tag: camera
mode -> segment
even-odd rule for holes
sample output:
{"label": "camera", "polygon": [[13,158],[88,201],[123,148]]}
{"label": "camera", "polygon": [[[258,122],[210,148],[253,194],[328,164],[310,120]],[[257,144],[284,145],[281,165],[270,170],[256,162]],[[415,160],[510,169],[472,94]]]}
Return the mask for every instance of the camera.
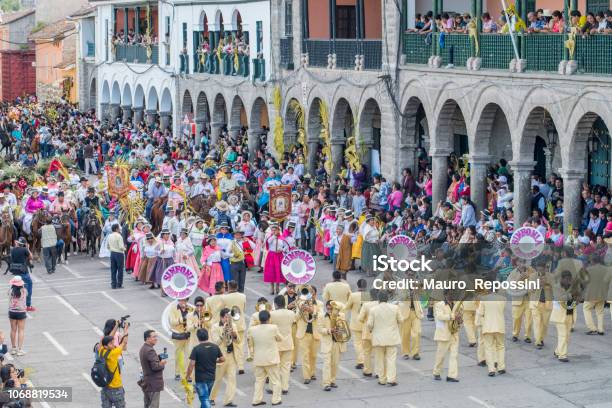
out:
{"label": "camera", "polygon": [[129,324],[126,320],[130,318],[130,315],[124,315],[126,316],[122,316],[118,321],[118,327],[122,329],[125,329],[127,323],[128,326]]}
{"label": "camera", "polygon": [[164,353],[159,354],[159,358],[161,360],[159,361],[168,359],[168,357],[169,357],[167,352],[167,348],[164,347],[163,352]]}

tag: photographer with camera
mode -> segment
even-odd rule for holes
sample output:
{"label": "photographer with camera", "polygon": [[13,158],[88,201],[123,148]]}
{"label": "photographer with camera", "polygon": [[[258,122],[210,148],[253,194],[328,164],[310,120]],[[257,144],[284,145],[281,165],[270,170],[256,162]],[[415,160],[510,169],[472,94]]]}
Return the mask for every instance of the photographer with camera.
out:
{"label": "photographer with camera", "polygon": [[31,312],[37,311],[31,304],[33,283],[30,275],[32,255],[28,247],[27,242],[24,237],[20,237],[15,243],[15,247],[12,248],[10,252],[10,272],[13,274],[21,277],[27,290],[26,305],[26,311]]}
{"label": "photographer with camera", "polygon": [[32,406],[30,401],[26,399],[22,399],[11,396],[10,390],[15,390],[23,388],[26,384],[26,382],[24,370],[18,369],[12,364],[6,364],[0,368],[0,378],[2,382],[0,388],[0,406],[4,408],[24,408]]}
{"label": "photographer with camera", "polygon": [[160,400],[160,394],[164,388],[163,371],[167,363],[168,356],[164,348],[164,353],[158,355],[154,348],[158,340],[158,334],[153,330],[146,330],[144,333],[144,343],[140,350],[139,355],[142,371],[142,379],[138,382],[144,393],[144,408],[159,408]]}
{"label": "photographer with camera", "polygon": [[[96,385],[101,386],[101,408],[125,408],[125,392],[122,384],[121,369],[119,361],[122,359],[122,353],[127,350],[129,323],[125,322],[122,336],[118,346],[115,345],[113,337],[109,335],[104,337],[101,342],[101,346],[97,353],[97,358],[92,369],[92,379]],[[120,326],[118,321],[115,326]]]}

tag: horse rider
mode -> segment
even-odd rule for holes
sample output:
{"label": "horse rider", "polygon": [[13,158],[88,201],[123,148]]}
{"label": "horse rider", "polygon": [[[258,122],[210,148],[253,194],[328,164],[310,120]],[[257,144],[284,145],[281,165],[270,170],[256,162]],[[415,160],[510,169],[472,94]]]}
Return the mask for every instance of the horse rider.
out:
{"label": "horse rider", "polygon": [[[162,184],[162,180],[160,176],[155,176],[153,183],[150,184],[148,189],[146,193],[147,199],[145,210],[146,219],[150,219],[151,214],[151,210],[156,199],[167,197],[169,192],[167,187]],[[163,209],[165,213],[165,204]]]}

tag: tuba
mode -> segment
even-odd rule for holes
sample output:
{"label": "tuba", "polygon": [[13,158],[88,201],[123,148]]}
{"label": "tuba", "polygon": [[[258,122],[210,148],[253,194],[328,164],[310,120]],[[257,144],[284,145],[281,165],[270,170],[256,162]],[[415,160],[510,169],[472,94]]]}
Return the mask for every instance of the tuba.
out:
{"label": "tuba", "polygon": [[344,318],[340,317],[340,312],[342,308],[338,302],[332,301],[330,305],[332,309],[330,313],[331,330],[334,341],[340,343],[344,343],[348,342],[351,338],[351,334],[349,326],[347,322]]}
{"label": "tuba", "polygon": [[226,323],[225,322],[223,326],[222,337],[221,335],[222,341],[226,344],[227,350],[228,354],[229,353],[233,352],[234,348],[233,345],[234,339],[233,335],[234,329],[233,325],[232,320],[234,320],[232,315],[232,319],[228,319]]}

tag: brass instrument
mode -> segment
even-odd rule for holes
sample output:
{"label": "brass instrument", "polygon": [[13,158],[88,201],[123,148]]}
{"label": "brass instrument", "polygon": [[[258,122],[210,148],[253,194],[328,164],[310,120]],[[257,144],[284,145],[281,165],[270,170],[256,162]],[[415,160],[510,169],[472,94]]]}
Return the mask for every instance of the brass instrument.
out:
{"label": "brass instrument", "polygon": [[564,298],[567,297],[572,302],[568,306],[566,301],[560,301],[561,308],[562,307],[567,310],[575,310],[576,307],[579,301],[581,301],[583,296],[584,285],[589,282],[589,276],[588,272],[584,267],[579,272],[576,277],[573,278],[570,287],[566,289],[562,297]]}
{"label": "brass instrument", "polygon": [[240,308],[236,305],[234,305],[230,310],[230,312],[232,320],[236,321],[240,320],[241,316],[241,312]]}
{"label": "brass instrument", "polygon": [[330,303],[331,309],[330,315],[331,329],[331,333],[334,340],[339,343],[345,343],[351,340],[351,334],[349,326],[346,320],[342,317],[340,317],[340,311],[342,310],[342,306],[338,302],[332,301]]}
{"label": "brass instrument", "polygon": [[449,329],[451,333],[451,334],[455,334],[459,332],[462,324],[463,324],[463,303],[466,298],[466,296],[464,296],[464,298],[460,300],[460,301],[456,307],[455,315],[453,319],[449,322]]}
{"label": "brass instrument", "polygon": [[298,316],[307,323],[312,322],[316,317],[316,312],[310,313],[309,309],[315,305],[314,292],[311,286],[307,284],[298,287],[298,298],[296,302]]}
{"label": "brass instrument", "polygon": [[224,341],[228,348],[233,344],[233,332],[234,332],[232,320],[234,319],[228,319],[224,324],[223,329],[222,336],[221,336],[223,341]]}
{"label": "brass instrument", "polygon": [[212,314],[207,310],[206,309],[203,313],[198,316],[199,317],[198,322],[199,328],[205,328],[209,323],[212,319]]}
{"label": "brass instrument", "polygon": [[269,302],[265,301],[259,301],[255,306],[255,312],[268,311],[268,312],[271,311],[271,306]]}

